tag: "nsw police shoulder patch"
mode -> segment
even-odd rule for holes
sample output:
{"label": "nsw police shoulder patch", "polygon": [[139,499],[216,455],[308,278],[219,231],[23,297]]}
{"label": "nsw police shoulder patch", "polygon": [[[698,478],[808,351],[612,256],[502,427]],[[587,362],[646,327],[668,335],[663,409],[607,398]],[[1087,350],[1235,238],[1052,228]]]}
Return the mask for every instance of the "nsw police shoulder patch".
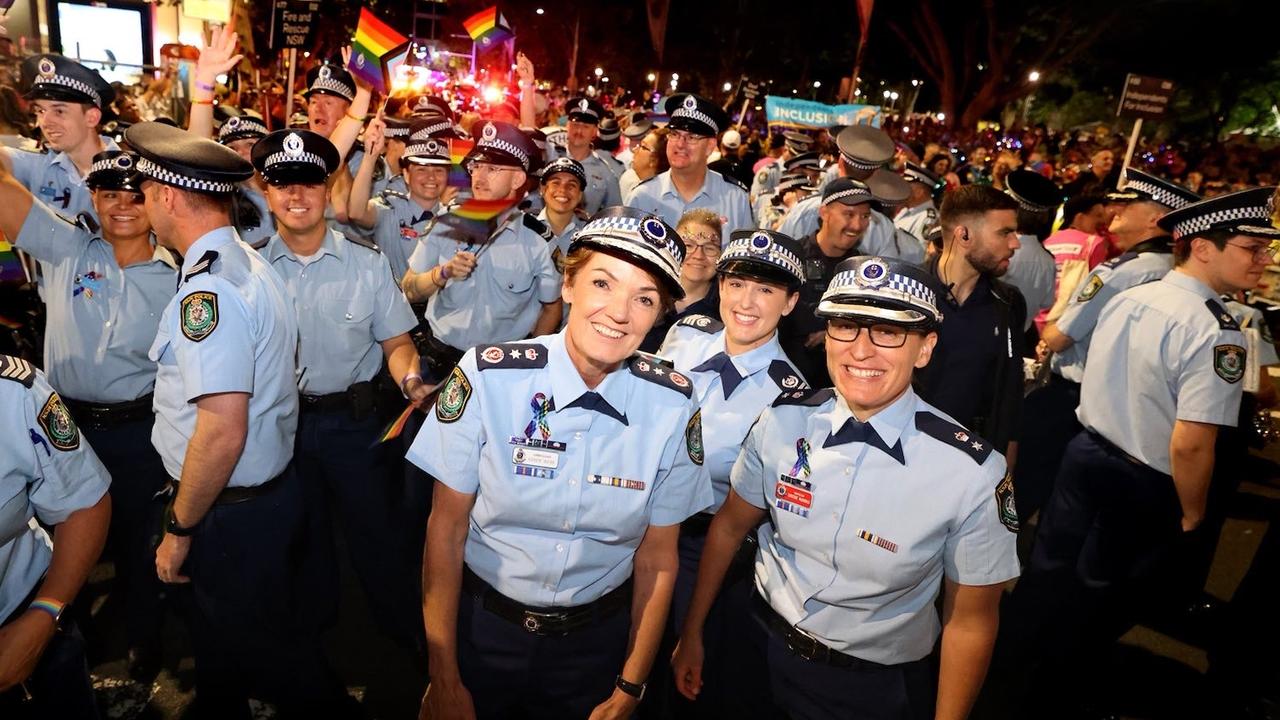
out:
{"label": "nsw police shoulder patch", "polygon": [[1077,302],[1086,302],[1092,299],[1103,286],[1103,280],[1096,274],[1091,274],[1088,279],[1085,285],[1082,289],[1077,298]]}
{"label": "nsw police shoulder patch", "polygon": [[1215,373],[1229,384],[1235,384],[1243,378],[1246,365],[1246,351],[1242,346],[1231,344],[1215,345],[1213,362]]}
{"label": "nsw police shoulder patch", "polygon": [[80,446],[80,433],[68,409],[56,392],[52,392],[37,416],[37,421],[53,447],[61,451],[74,451]]}
{"label": "nsw police shoulder patch", "polygon": [[436,418],[443,423],[451,423],[456,421],[461,417],[472,394],[473,388],[466,376],[460,367],[455,366],[436,400]]}
{"label": "nsw police shoulder patch", "polygon": [[1007,471],[1003,479],[996,487],[995,496],[1000,522],[1011,532],[1017,533],[1020,529],[1018,515],[1016,509],[1014,488],[1011,471]]}
{"label": "nsw police shoulder patch", "polygon": [[202,291],[189,293],[181,302],[181,325],[183,334],[186,338],[195,342],[200,342],[211,334],[216,328],[218,322],[217,293]]}
{"label": "nsw police shoulder patch", "polygon": [[693,414],[686,427],[685,434],[687,452],[691,461],[698,465],[702,465],[704,461],[704,449],[700,416],[700,409]]}

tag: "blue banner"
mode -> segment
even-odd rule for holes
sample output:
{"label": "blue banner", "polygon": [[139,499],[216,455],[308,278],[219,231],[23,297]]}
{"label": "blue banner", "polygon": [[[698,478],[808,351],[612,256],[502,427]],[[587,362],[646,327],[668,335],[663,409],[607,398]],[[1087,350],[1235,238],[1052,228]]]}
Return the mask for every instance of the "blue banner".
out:
{"label": "blue banner", "polygon": [[881,108],[877,106],[856,104],[828,105],[812,101],[774,96],[766,96],[766,117],[769,125],[802,128],[827,128],[837,125],[869,125],[879,128],[882,119]]}

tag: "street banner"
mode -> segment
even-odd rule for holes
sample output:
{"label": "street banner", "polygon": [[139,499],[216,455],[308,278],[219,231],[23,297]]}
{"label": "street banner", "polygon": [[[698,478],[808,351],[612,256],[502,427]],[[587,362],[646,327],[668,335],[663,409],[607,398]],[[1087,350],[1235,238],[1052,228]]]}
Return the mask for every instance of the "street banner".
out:
{"label": "street banner", "polygon": [[812,101],[768,95],[766,99],[766,119],[770,126],[801,128],[827,128],[837,125],[868,125],[879,128],[882,120],[881,108],[877,106],[856,104],[828,105]]}

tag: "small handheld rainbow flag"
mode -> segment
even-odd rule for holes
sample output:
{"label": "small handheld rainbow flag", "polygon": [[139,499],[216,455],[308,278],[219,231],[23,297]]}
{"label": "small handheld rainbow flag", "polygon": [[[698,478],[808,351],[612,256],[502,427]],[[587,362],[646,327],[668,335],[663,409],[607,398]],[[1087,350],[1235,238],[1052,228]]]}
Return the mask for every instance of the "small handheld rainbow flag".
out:
{"label": "small handheld rainbow flag", "polygon": [[402,433],[405,426],[414,409],[413,404],[409,404],[400,415],[385,428],[373,444],[373,446],[398,438]]}
{"label": "small handheld rainbow flag", "polygon": [[4,237],[0,234],[0,282],[23,282],[27,279],[22,261],[13,247]]}
{"label": "small handheld rainbow flag", "polygon": [[348,63],[348,69],[380,92],[386,93],[389,83],[389,77],[383,58],[391,54],[401,46],[408,43],[408,38],[402,35],[378,18],[366,8],[362,8],[356,32],[353,40],[351,57]]}
{"label": "small handheld rainbow flag", "polygon": [[450,153],[451,165],[448,172],[447,183],[449,187],[464,188],[470,188],[470,179],[462,165],[464,159],[474,146],[474,141],[469,139],[457,138],[450,141]]}
{"label": "small handheld rainbow flag", "polygon": [[515,205],[515,201],[510,199],[488,200],[481,200],[473,197],[466,200],[437,219],[438,223],[457,230],[465,237],[455,239],[465,240],[472,245],[486,243],[496,226],[495,219]]}
{"label": "small handheld rainbow flag", "polygon": [[463,25],[471,39],[475,42],[485,46],[497,43],[515,37],[504,17],[499,13],[496,4],[464,20]]}

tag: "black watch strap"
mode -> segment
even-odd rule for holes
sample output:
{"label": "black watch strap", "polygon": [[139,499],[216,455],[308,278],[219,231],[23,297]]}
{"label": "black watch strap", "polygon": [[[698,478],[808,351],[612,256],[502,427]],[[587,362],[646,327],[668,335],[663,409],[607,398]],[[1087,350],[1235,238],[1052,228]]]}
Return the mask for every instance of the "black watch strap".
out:
{"label": "black watch strap", "polygon": [[647,683],[632,683],[626,680],[621,675],[617,675],[615,683],[616,687],[625,693],[639,700],[643,698],[647,687]]}
{"label": "black watch strap", "polygon": [[171,502],[165,509],[164,518],[164,532],[180,537],[188,537],[192,535],[196,532],[196,526],[188,527],[184,527],[179,524],[173,511],[173,506]]}

